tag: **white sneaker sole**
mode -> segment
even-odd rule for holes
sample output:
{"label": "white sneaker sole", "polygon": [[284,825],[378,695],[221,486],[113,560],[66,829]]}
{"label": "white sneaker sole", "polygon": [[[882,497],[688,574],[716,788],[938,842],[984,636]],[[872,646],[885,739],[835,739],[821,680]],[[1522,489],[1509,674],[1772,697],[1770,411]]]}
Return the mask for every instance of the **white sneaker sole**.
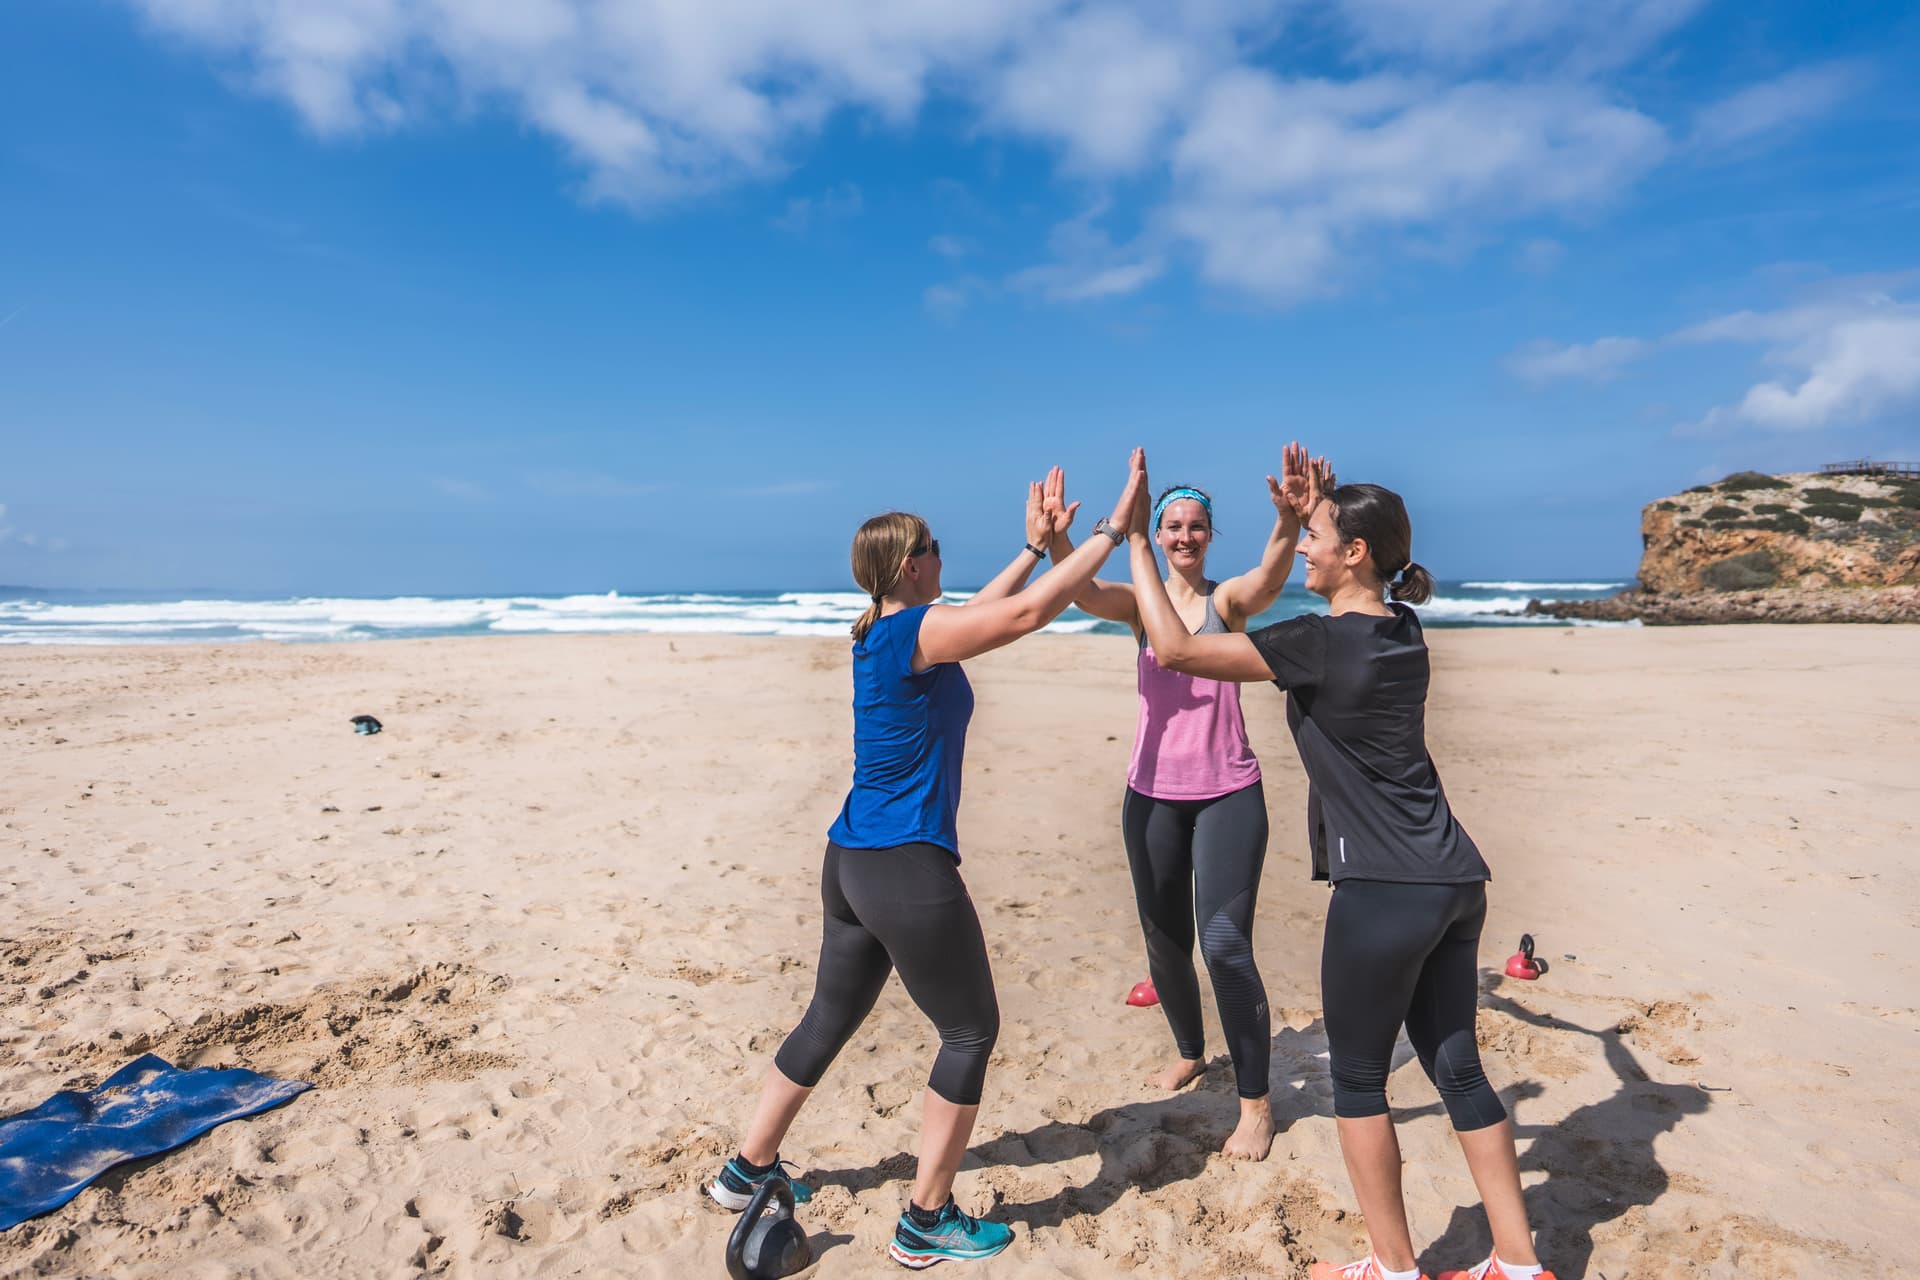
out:
{"label": "white sneaker sole", "polygon": [[707,1186],[709,1196],[722,1207],[732,1212],[742,1212],[752,1200],[752,1192],[743,1194],[730,1191],[716,1179]]}

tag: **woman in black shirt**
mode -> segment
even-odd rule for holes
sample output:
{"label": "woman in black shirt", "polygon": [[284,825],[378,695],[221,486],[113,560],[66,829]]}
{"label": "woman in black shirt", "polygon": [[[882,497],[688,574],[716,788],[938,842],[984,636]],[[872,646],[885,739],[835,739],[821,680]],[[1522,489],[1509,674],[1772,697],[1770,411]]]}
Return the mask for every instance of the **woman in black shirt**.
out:
{"label": "woman in black shirt", "polygon": [[1411,527],[1400,497],[1373,484],[1332,487],[1331,475],[1314,468],[1330,487],[1314,496],[1298,552],[1306,561],[1306,587],[1329,601],[1329,615],[1305,615],[1246,634],[1193,635],[1181,624],[1155,572],[1144,518],[1133,521],[1132,565],[1143,625],[1162,665],[1198,676],[1246,682],[1271,680],[1287,692],[1287,717],[1309,779],[1309,828],[1315,878],[1334,883],[1323,944],[1322,995],[1340,1142],[1373,1245],[1367,1258],[1340,1268],[1316,1262],[1312,1280],[1416,1280],[1419,1276],[1401,1192],[1401,1158],[1384,1091],[1395,1040],[1403,1023],[1426,1072],[1439,1089],[1488,1213],[1495,1249],[1486,1262],[1468,1272],[1443,1272],[1440,1280],[1520,1280],[1540,1274],[1519,1183],[1511,1124],[1482,1071],[1473,1030],[1477,998],[1477,944],[1485,915],[1487,868],[1469,834],[1454,820],[1423,738],[1429,663],[1419,621],[1409,605],[1430,598],[1433,580],[1410,559]]}

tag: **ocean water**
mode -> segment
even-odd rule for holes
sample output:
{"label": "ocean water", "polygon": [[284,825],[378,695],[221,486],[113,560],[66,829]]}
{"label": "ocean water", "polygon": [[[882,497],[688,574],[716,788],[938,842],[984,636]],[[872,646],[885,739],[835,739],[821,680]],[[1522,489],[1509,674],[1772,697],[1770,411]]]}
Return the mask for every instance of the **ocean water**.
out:
{"label": "ocean water", "polygon": [[[844,637],[868,600],[856,591],[821,591],[527,595],[487,597],[415,596],[377,598],[256,596],[205,593],[89,591],[0,586],[0,644],[151,644],[249,641],[328,642],[466,635],[628,633]],[[1612,594],[1626,583],[1591,581],[1468,581],[1438,583],[1435,598],[1419,610],[1426,626],[1511,626],[1568,625],[1551,620],[1505,617],[1503,612],[1523,609],[1529,599],[1590,599]],[[1291,582],[1273,609],[1255,623],[1324,610],[1324,602]],[[1127,628],[1069,609],[1047,631],[1125,635]],[[948,601],[963,601],[966,593],[949,593]]]}

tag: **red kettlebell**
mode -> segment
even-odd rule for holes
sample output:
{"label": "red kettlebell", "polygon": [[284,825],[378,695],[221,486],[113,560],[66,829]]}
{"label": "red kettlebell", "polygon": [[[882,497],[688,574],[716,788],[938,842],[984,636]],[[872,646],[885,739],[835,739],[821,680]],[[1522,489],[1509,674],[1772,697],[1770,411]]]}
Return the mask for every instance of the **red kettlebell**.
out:
{"label": "red kettlebell", "polygon": [[1536,959],[1534,954],[1535,944],[1531,934],[1523,934],[1520,943],[1520,950],[1508,959],[1505,968],[1506,976],[1526,980],[1535,980],[1547,971],[1548,965],[1544,959]]}
{"label": "red kettlebell", "polygon": [[1126,997],[1126,1005],[1137,1007],[1150,1007],[1159,1004],[1159,999],[1153,983],[1149,980],[1136,983]]}

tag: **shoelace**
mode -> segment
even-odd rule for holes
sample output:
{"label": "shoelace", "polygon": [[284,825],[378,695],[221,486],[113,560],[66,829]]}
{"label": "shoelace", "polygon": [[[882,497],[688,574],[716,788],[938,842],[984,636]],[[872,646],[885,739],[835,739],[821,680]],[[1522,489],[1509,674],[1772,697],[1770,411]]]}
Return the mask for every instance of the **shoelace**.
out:
{"label": "shoelace", "polygon": [[1494,1269],[1497,1259],[1497,1255],[1490,1254],[1488,1259],[1472,1269],[1467,1273],[1471,1280],[1484,1280]]}
{"label": "shoelace", "polygon": [[1339,1273],[1341,1280],[1377,1280],[1379,1273],[1372,1256],[1341,1266]]}

